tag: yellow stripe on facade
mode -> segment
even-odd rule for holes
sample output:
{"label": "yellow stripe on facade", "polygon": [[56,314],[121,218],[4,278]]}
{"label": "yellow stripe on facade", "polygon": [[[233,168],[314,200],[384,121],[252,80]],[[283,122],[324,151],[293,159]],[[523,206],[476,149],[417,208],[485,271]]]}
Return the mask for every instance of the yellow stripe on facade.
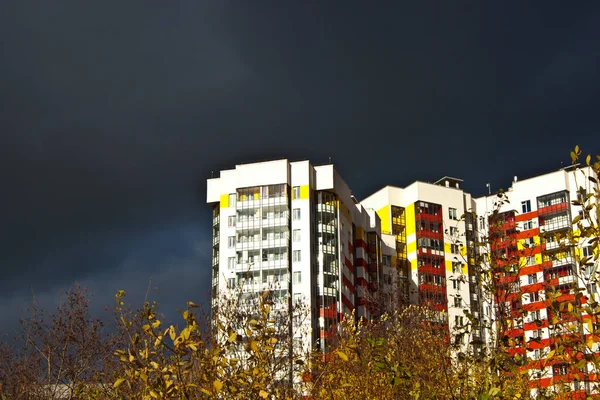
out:
{"label": "yellow stripe on facade", "polygon": [[534,255],[535,257],[535,263],[537,264],[541,264],[543,260],[542,259],[542,254],[539,253]]}
{"label": "yellow stripe on facade", "polygon": [[414,260],[410,260],[411,270],[414,270],[418,268],[418,264],[417,259],[412,259]]}
{"label": "yellow stripe on facade", "polygon": [[407,254],[409,254],[416,251],[417,249],[417,242],[415,241],[413,241],[407,244]]}
{"label": "yellow stripe on facade", "polygon": [[447,253],[451,253],[451,247],[450,243],[444,243],[444,252]]}
{"label": "yellow stripe on facade", "polygon": [[381,221],[381,231],[386,233],[391,234],[391,216],[390,205],[386,205],[377,211],[377,215],[378,215]]}
{"label": "yellow stripe on facade", "polygon": [[228,208],[229,206],[228,201],[229,203],[229,194],[223,194],[221,195],[220,196],[220,207],[223,208]]}

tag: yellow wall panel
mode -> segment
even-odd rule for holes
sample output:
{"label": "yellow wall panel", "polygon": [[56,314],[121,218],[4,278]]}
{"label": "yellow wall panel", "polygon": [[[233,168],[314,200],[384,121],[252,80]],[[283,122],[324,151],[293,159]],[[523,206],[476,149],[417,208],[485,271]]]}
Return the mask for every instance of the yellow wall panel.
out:
{"label": "yellow wall panel", "polygon": [[444,249],[445,253],[451,253],[451,247],[450,243],[444,243]]}
{"label": "yellow wall panel", "polygon": [[461,269],[462,273],[464,274],[468,274],[469,270],[468,272],[468,265],[466,264],[462,264]]}
{"label": "yellow wall panel", "polygon": [[391,220],[390,222],[391,216],[390,207],[391,206],[387,205],[377,211],[377,214],[381,220],[381,228],[382,232],[389,233],[391,233]]}
{"label": "yellow wall panel", "polygon": [[358,226],[357,225],[355,232],[355,238],[358,239],[364,239],[364,229],[362,227]]}
{"label": "yellow wall panel", "polygon": [[452,264],[453,264],[451,260],[445,260],[445,268],[447,272],[452,272],[453,268]]}
{"label": "yellow wall panel", "polygon": [[535,260],[536,264],[541,264],[543,260],[542,259],[542,254],[538,254],[540,253],[533,255],[535,256]]}
{"label": "yellow wall panel", "polygon": [[412,234],[416,233],[415,206],[413,202],[412,204],[408,205],[405,210],[406,218],[406,233],[407,237]]}
{"label": "yellow wall panel", "polygon": [[308,185],[302,185],[300,188],[300,199],[309,199],[310,197],[310,186]]}
{"label": "yellow wall panel", "polygon": [[229,194],[223,194],[221,195],[220,196],[220,207],[223,208],[228,208],[229,206],[228,202],[229,198]]}

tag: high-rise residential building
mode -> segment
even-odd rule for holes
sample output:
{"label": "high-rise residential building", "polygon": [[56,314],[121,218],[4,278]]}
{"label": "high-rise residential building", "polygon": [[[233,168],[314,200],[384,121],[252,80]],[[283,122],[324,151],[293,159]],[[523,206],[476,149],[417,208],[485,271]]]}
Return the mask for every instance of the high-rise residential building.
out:
{"label": "high-rise residential building", "polygon": [[392,266],[383,264],[380,220],[376,213],[361,206],[352,195],[350,189],[331,165],[312,166],[308,161],[293,162],[278,160],[251,164],[237,165],[235,169],[220,171],[220,177],[208,180],[207,202],[213,206],[213,237],[212,292],[213,299],[232,288],[241,287],[244,296],[249,299],[258,292],[270,291],[276,300],[274,307],[284,309],[294,303],[304,303],[310,311],[310,317],[302,319],[301,326],[292,326],[296,343],[310,349],[327,350],[327,337],[333,333],[342,315],[353,313],[367,319],[381,311],[386,302],[391,306]]}
{"label": "high-rise residential building", "polygon": [[[486,306],[485,313],[490,316],[496,316],[495,327],[505,337],[514,340],[518,346],[515,352],[527,360],[532,388],[546,388],[559,381],[569,383],[574,395],[584,395],[591,378],[585,375],[592,369],[589,364],[579,369],[563,363],[545,362],[546,357],[555,347],[561,335],[567,334],[566,326],[573,328],[587,342],[590,333],[586,322],[590,317],[584,312],[576,322],[566,315],[553,315],[552,300],[564,303],[565,311],[578,302],[585,304],[591,292],[598,293],[594,277],[595,271],[590,267],[578,271],[575,257],[592,255],[592,250],[587,241],[582,241],[576,246],[564,247],[561,242],[573,228],[572,219],[581,212],[581,207],[571,202],[581,198],[580,187],[586,188],[589,182],[582,172],[590,173],[589,169],[568,168],[522,180],[516,178],[506,193],[506,199],[498,204],[498,196],[486,196],[475,200],[480,232],[489,236],[490,266],[496,290],[489,302],[493,310]],[[551,294],[555,289],[559,297],[552,298]],[[600,351],[596,343],[590,351]]]}
{"label": "high-rise residential building", "polygon": [[[522,180],[515,179],[507,193],[508,200],[498,204],[498,196],[492,195],[475,198],[461,189],[461,179],[445,177],[433,183],[415,182],[404,188],[387,186],[359,202],[331,164],[315,166],[306,161],[277,160],[237,166],[208,181],[207,201],[213,208],[212,299],[236,287],[250,300],[256,293],[268,291],[282,310],[299,301],[309,307],[310,315],[297,326],[290,320],[294,340],[306,350],[319,349],[327,352],[328,340],[343,315],[354,312],[356,316],[370,319],[407,303],[426,305],[432,310],[431,317],[451,335],[454,343],[477,352],[493,339],[487,322],[492,321],[495,329],[518,344],[514,352],[526,358],[533,389],[551,386],[558,379],[572,381],[572,391],[584,391],[568,365],[544,362],[565,325],[565,318],[551,314],[549,294],[556,287],[561,302],[585,302],[590,292],[598,293],[590,270],[577,271],[574,257],[592,255],[592,250],[585,241],[577,248],[565,249],[559,242],[560,235],[570,231],[572,218],[581,210],[570,202],[578,198],[583,176],[568,168]],[[580,333],[587,339],[590,332],[582,322]],[[578,371],[585,374],[589,366]]]}
{"label": "high-rise residential building", "polygon": [[[479,318],[479,297],[478,278],[471,266],[469,254],[473,249],[474,228],[471,213],[474,203],[470,195],[460,188],[462,181],[455,178],[445,177],[434,183],[416,182],[404,188],[387,186],[360,202],[366,207],[375,209],[381,219],[382,235],[384,241],[394,248],[395,252],[391,257],[391,263],[399,272],[400,283],[399,288],[402,297],[412,304],[426,305],[436,312],[440,323],[452,332],[468,323],[465,310]],[[465,345],[469,343],[479,344],[482,338],[479,328],[473,330],[473,337],[457,335],[453,339]]]}

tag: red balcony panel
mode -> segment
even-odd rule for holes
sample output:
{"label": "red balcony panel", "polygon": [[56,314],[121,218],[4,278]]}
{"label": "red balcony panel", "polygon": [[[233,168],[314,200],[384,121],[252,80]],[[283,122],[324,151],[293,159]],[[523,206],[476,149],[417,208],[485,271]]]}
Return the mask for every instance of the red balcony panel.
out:
{"label": "red balcony panel", "polygon": [[547,307],[546,301],[539,301],[535,302],[526,304],[523,305],[523,310],[528,311],[528,312],[531,311],[539,310],[543,309]]}
{"label": "red balcony panel", "polygon": [[426,221],[439,222],[443,221],[443,218],[441,212],[437,215],[428,214],[424,213],[420,213],[416,214],[416,220],[419,221]]}
{"label": "red balcony panel", "polygon": [[356,257],[355,260],[355,265],[358,267],[368,268],[368,264],[366,260],[360,257]]}
{"label": "red balcony panel", "polygon": [[424,230],[420,230],[416,232],[416,237],[419,238],[428,238],[432,239],[443,240],[443,232],[435,232]]}
{"label": "red balcony panel", "polygon": [[354,244],[355,248],[362,248],[368,251],[368,246],[366,242],[362,239],[358,238],[356,239]]}
{"label": "red balcony panel", "polygon": [[537,283],[526,285],[521,285],[521,292],[523,293],[527,293],[536,292],[544,289],[545,285],[544,282],[537,282]]}
{"label": "red balcony panel", "polygon": [[367,287],[368,285],[368,284],[367,280],[363,277],[357,277],[357,286]]}
{"label": "red balcony panel", "polygon": [[538,215],[548,214],[549,213],[566,210],[568,206],[567,202],[564,202],[560,203],[544,207],[538,209]]}
{"label": "red balcony panel", "polygon": [[443,268],[437,268],[431,265],[427,264],[422,266],[418,267],[418,272],[421,273],[426,273],[439,276],[445,276],[445,269]]}

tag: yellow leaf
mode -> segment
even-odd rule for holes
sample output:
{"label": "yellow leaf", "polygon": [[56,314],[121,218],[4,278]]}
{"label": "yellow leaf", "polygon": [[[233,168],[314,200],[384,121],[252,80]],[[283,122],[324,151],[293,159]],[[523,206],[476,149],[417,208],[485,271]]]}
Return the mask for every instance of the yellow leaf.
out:
{"label": "yellow leaf", "polygon": [[340,351],[336,351],[337,355],[344,361],[348,361],[349,360],[348,356],[344,353]]}
{"label": "yellow leaf", "polygon": [[175,330],[173,325],[171,325],[169,329],[169,333],[171,340],[175,341],[176,335]]}
{"label": "yellow leaf", "polygon": [[115,382],[113,386],[114,388],[118,388],[125,380],[124,378],[118,378]]}
{"label": "yellow leaf", "polygon": [[189,306],[187,307],[194,308],[198,308],[198,307],[194,302],[190,301],[188,301],[187,305]]}
{"label": "yellow leaf", "polygon": [[209,396],[211,395],[211,392],[204,388],[199,389],[205,394]]}
{"label": "yellow leaf", "polygon": [[262,390],[261,391],[260,389],[259,396],[263,398],[267,398],[268,397],[268,393],[266,391]]}
{"label": "yellow leaf", "polygon": [[161,321],[160,320],[156,320],[156,321],[152,323],[152,327],[154,328],[158,328],[161,324]]}
{"label": "yellow leaf", "polygon": [[237,334],[235,332],[231,332],[230,336],[229,334],[228,342],[232,342],[236,340],[237,338]]}
{"label": "yellow leaf", "polygon": [[218,391],[222,390],[223,384],[221,381],[217,380],[216,379],[213,383],[214,388]]}
{"label": "yellow leaf", "polygon": [[149,392],[152,397],[154,398],[158,398],[160,396],[154,391],[150,390],[150,392]]}
{"label": "yellow leaf", "polygon": [[258,352],[258,345],[257,341],[254,341],[254,340],[250,342],[250,349],[255,352]]}
{"label": "yellow leaf", "polygon": [[551,350],[546,357],[547,360],[551,359],[554,355],[555,354],[555,350]]}

